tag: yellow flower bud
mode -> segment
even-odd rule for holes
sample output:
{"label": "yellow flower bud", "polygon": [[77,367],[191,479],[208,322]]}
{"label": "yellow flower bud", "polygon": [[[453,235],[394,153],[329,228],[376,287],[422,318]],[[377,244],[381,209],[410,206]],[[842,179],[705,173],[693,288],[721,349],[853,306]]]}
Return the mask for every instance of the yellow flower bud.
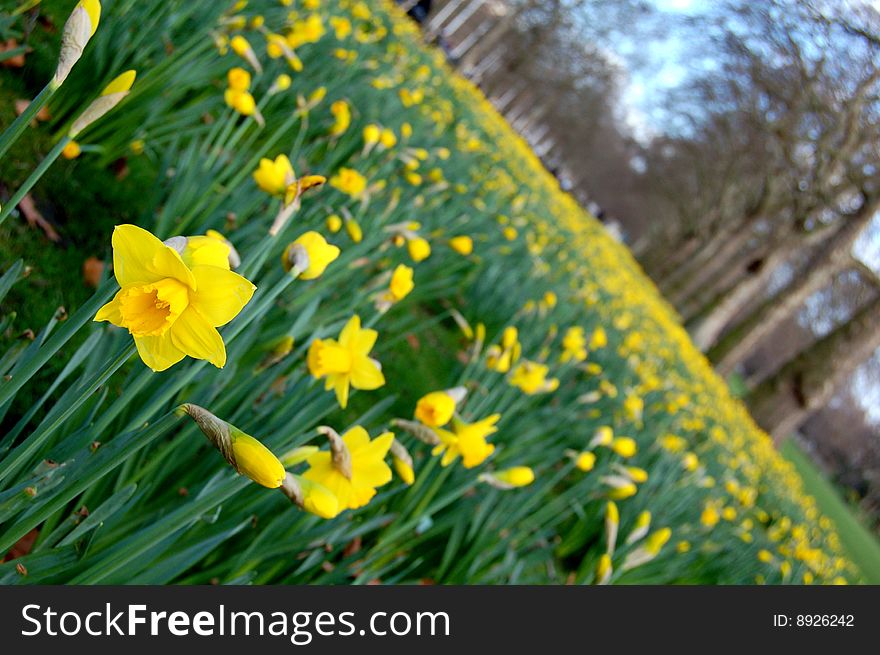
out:
{"label": "yellow flower bud", "polygon": [[128,70],[115,78],[104,88],[99,97],[94,100],[72,124],[68,133],[69,137],[74,137],[87,127],[112,109],[127,96],[136,78],[136,71]]}
{"label": "yellow flower bud", "polygon": [[397,142],[397,138],[392,130],[388,128],[384,128],[381,132],[380,137],[379,136],[382,146],[387,149],[392,148]]}
{"label": "yellow flower bud", "polygon": [[594,468],[596,460],[596,455],[592,452],[586,451],[578,454],[575,460],[575,466],[580,470],[586,472],[590,471]]}
{"label": "yellow flower bud", "polygon": [[457,253],[464,256],[470,255],[473,251],[473,242],[470,236],[463,235],[453,237],[449,241],[449,246]]}
{"label": "yellow flower bud", "polygon": [[670,539],[672,532],[670,528],[666,527],[652,533],[645,541],[645,548],[648,553],[655,555],[659,553],[662,548]]}
{"label": "yellow flower bud", "polygon": [[597,565],[596,574],[596,579],[595,584],[600,585],[607,584],[613,572],[611,556],[606,553],[601,556]]}
{"label": "yellow flower bud", "polygon": [[64,26],[62,33],[61,47],[57,67],[51,83],[56,87],[61,85],[65,80],[73,67],[79,60],[88,42],[95,32],[100,22],[101,6],[99,0],[81,0],[74,8]]}
{"label": "yellow flower bud", "polygon": [[360,243],[363,238],[363,232],[361,226],[354,220],[348,220],[345,224],[346,231],[354,243]]}
{"label": "yellow flower bud", "polygon": [[630,479],[634,482],[639,484],[643,483],[648,480],[649,475],[647,471],[641,468],[637,467],[626,467],[625,469],[626,473]]}
{"label": "yellow flower bud", "polygon": [[636,454],[637,450],[637,445],[634,439],[627,437],[617,437],[611,443],[610,448],[616,453],[622,457],[629,458]]}
{"label": "yellow flower bud", "polygon": [[274,454],[260,442],[256,439],[239,431],[233,430],[232,435],[232,451],[240,472],[255,482],[267,488],[276,488],[281,486],[285,473],[284,467]]}
{"label": "yellow flower bud", "polygon": [[335,214],[331,214],[326,220],[326,226],[329,232],[333,233],[337,233],[342,228],[343,222],[341,218]]}
{"label": "yellow flower bud", "polygon": [[80,156],[81,152],[81,147],[76,141],[72,140],[66,144],[62,150],[62,156],[67,159],[74,159]]}
{"label": "yellow flower bud", "polygon": [[614,432],[608,425],[604,425],[596,431],[590,444],[591,447],[598,446],[610,446],[612,441],[614,441]]}
{"label": "yellow flower bud", "polygon": [[615,500],[622,500],[631,497],[637,493],[638,489],[636,485],[632,483],[627,483],[612,488],[608,493],[608,498]]}
{"label": "yellow flower bud", "polygon": [[494,473],[494,478],[499,481],[512,487],[520,487],[529,485],[534,481],[535,477],[533,470],[529,467],[525,466],[515,466],[510,468],[500,471]]}
{"label": "yellow flower bud", "polygon": [[381,135],[381,129],[378,125],[372,124],[368,124],[363,130],[363,137],[365,142],[370,145],[378,143],[380,139]]}
{"label": "yellow flower bud", "polygon": [[405,484],[412,485],[415,480],[414,470],[411,464],[398,457],[392,456],[392,463],[397,474]]}
{"label": "yellow flower bud", "polygon": [[407,249],[410,256],[415,262],[420,262],[429,257],[431,253],[431,248],[429,242],[425,239],[421,237],[416,237],[407,240]]}

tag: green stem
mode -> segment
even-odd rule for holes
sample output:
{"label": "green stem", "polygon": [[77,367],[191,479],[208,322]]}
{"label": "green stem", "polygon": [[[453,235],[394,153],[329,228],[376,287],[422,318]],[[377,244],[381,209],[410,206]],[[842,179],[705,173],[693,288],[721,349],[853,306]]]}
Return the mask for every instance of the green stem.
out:
{"label": "green stem", "polygon": [[77,475],[55,495],[48,499],[37,509],[10,526],[0,538],[0,552],[5,552],[23,536],[40,524],[78,495],[89,488],[128,458],[160,437],[164,436],[178,421],[178,417],[172,412],[162,417],[152,424],[142,429],[118,437],[96,451],[78,471]]}
{"label": "green stem", "polygon": [[11,146],[24,131],[37,114],[45,105],[58,87],[54,82],[49,82],[31,102],[28,106],[0,136],[0,158],[2,158]]}
{"label": "green stem", "polygon": [[82,391],[74,402],[65,407],[63,411],[59,411],[56,416],[48,415],[51,420],[46,426],[42,425],[23,442],[14,449],[0,464],[0,483],[19,468],[53,433],[77,409],[133,355],[136,349],[133,343],[127,345],[115,359],[106,367],[101,369]]}
{"label": "green stem", "polygon": [[94,317],[100,307],[108,301],[118,287],[114,279],[108,279],[98,288],[93,296],[59,328],[51,338],[39,349],[35,355],[19,368],[13,369],[11,376],[0,381],[0,407],[13,397],[21,388],[51,357],[55,355],[80,328]]}
{"label": "green stem", "polygon": [[12,211],[37,182],[56,159],[70,140],[70,136],[64,136],[50,151],[10,200],[0,211],[0,226]]}

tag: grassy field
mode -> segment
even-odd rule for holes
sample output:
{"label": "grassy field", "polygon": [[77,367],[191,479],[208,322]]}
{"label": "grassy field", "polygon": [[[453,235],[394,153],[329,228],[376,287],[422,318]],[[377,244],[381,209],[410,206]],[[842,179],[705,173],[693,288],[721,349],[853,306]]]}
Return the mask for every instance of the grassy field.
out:
{"label": "grassy field", "polygon": [[815,498],[822,511],[834,522],[844,547],[852,560],[860,569],[866,581],[871,584],[880,584],[880,542],[877,537],[863,525],[835,488],[794,441],[788,440],[781,445],[781,453],[793,463],[804,482],[805,489]]}
{"label": "grassy field", "polygon": [[[475,87],[456,74],[391,2],[253,0],[234,4],[105,0],[98,29],[76,68],[49,103],[52,119],[14,145],[7,189],[15,188],[47,150],[72,138],[68,128],[98,97],[120,103],[79,135],[80,157],[55,163],[32,191],[37,203],[59,208],[59,227],[79,249],[54,250],[13,215],[4,226],[2,319],[20,327],[19,307],[36,337],[23,348],[10,329],[0,385],[0,550],[21,556],[0,566],[1,583],[618,583],[756,584],[858,582],[860,573],[844,555],[839,537],[797,475],[710,367],[632,256],[566,193]],[[14,92],[36,95],[51,69],[59,33],[50,33]],[[93,295],[84,293],[72,264],[88,253],[114,263]],[[59,288],[70,315],[54,322],[55,295],[33,302],[40,278]],[[103,88],[126,69],[138,71],[133,86]],[[18,280],[13,257],[22,257],[41,274]],[[124,159],[130,176],[114,176]]]}

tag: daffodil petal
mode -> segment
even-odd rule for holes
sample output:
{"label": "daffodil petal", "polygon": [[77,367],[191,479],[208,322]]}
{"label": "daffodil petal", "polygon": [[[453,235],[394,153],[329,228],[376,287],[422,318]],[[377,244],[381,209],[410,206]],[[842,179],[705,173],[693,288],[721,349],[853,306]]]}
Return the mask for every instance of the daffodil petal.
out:
{"label": "daffodil petal", "polygon": [[342,436],[343,442],[352,454],[359,453],[364,448],[370,445],[370,438],[366,429],[361,426],[354,426]]}
{"label": "daffodil petal", "polygon": [[355,509],[367,505],[376,493],[376,491],[373,487],[357,485],[358,486],[352,486],[350,498],[348,502],[349,509]]}
{"label": "daffodil petal", "polygon": [[340,345],[356,353],[364,355],[368,354],[376,342],[378,335],[377,331],[370,329],[361,329],[361,322],[359,316],[354,315],[345,326],[340,334],[338,341]]}
{"label": "daffodil petal", "polygon": [[352,454],[358,458],[362,458],[376,460],[382,460],[387,454],[394,440],[394,435],[391,433],[386,433],[377,437],[371,441],[354,446],[347,443]]}
{"label": "daffodil petal", "polygon": [[158,336],[147,336],[134,338],[138,353],[144,363],[151,369],[157,372],[164,371],[180,361],[185,357],[185,353],[174,344],[169,334]]}
{"label": "daffodil petal", "polygon": [[206,265],[223,268],[229,270],[229,262],[230,246],[223,241],[212,237],[199,235],[187,237],[187,246],[182,256],[183,262],[192,269],[196,266]]}
{"label": "daffodil petal", "polygon": [[217,327],[224,325],[234,318],[251,299],[256,287],[249,281],[240,275],[229,270],[213,266],[197,265],[193,267],[192,272],[196,280],[196,292],[190,295],[190,303],[212,326]]}
{"label": "daffodil petal", "polygon": [[170,277],[178,280],[192,289],[196,289],[196,280],[177,252],[164,244],[150,232],[134,225],[124,224],[115,227],[112,238],[114,274],[120,285],[152,283]]}
{"label": "daffodil petal", "polygon": [[196,310],[190,306],[179,316],[169,330],[173,344],[187,355],[195,358],[207,360],[220,369],[225,365],[226,359],[225,345],[220,335],[214,326]]}
{"label": "daffodil petal", "polygon": [[368,358],[364,357],[356,358],[352,363],[351,378],[351,385],[357,389],[368,390],[372,390],[380,387],[385,384],[385,379],[383,374],[377,364]]}
{"label": "daffodil petal", "polygon": [[369,461],[361,465],[355,466],[354,471],[354,478],[360,483],[373,488],[386,484],[392,480],[392,472],[389,466],[381,459]]}
{"label": "daffodil petal", "polygon": [[342,409],[346,408],[348,400],[350,387],[349,376],[345,375],[336,375],[333,383],[333,387],[338,401]]}
{"label": "daffodil petal", "polygon": [[120,326],[122,325],[122,317],[120,311],[120,306],[117,299],[122,290],[120,290],[112,300],[100,308],[96,314],[93,320],[98,322],[107,321],[115,325]]}

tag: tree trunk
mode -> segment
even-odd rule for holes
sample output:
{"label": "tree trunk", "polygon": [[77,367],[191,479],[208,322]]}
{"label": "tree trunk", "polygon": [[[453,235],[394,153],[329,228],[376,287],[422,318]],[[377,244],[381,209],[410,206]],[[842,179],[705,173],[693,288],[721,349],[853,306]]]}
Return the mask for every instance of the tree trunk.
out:
{"label": "tree trunk", "polygon": [[747,357],[763,339],[769,335],[782,323],[796,312],[811,295],[823,289],[834,275],[848,266],[851,260],[850,253],[853,243],[873,216],[878,203],[876,199],[865,203],[855,215],[845,218],[846,223],[820,246],[817,251],[810,259],[802,278],[763,305],[740,325],[743,329],[736,330],[736,343],[726,345],[723,349],[710,351],[710,358],[715,362],[718,372],[724,376],[729,375],[738,363]]}
{"label": "tree trunk", "polygon": [[720,298],[714,302],[714,306],[698,324],[693,332],[693,339],[698,348],[704,352],[714,346],[725,327],[755,298],[767,287],[775,271],[791,257],[796,248],[795,241],[791,241],[772,251],[768,255],[750,263],[746,277],[722,294]]}
{"label": "tree trunk", "polygon": [[736,258],[740,258],[744,250],[753,236],[753,230],[758,217],[754,216],[747,219],[735,233],[728,235],[714,252],[703,253],[692,261],[700,261],[700,264],[688,266],[691,270],[696,269],[689,278],[686,278],[670,296],[670,301],[677,307],[681,306],[707,281],[714,278],[716,274],[727,266]]}
{"label": "tree trunk", "polygon": [[827,404],[854,370],[874,353],[880,345],[880,296],[858,312],[850,321],[839,327],[787,363],[775,374],[756,387],[747,399],[748,406],[757,423],[778,440],[787,436],[801,425],[809,415]]}

